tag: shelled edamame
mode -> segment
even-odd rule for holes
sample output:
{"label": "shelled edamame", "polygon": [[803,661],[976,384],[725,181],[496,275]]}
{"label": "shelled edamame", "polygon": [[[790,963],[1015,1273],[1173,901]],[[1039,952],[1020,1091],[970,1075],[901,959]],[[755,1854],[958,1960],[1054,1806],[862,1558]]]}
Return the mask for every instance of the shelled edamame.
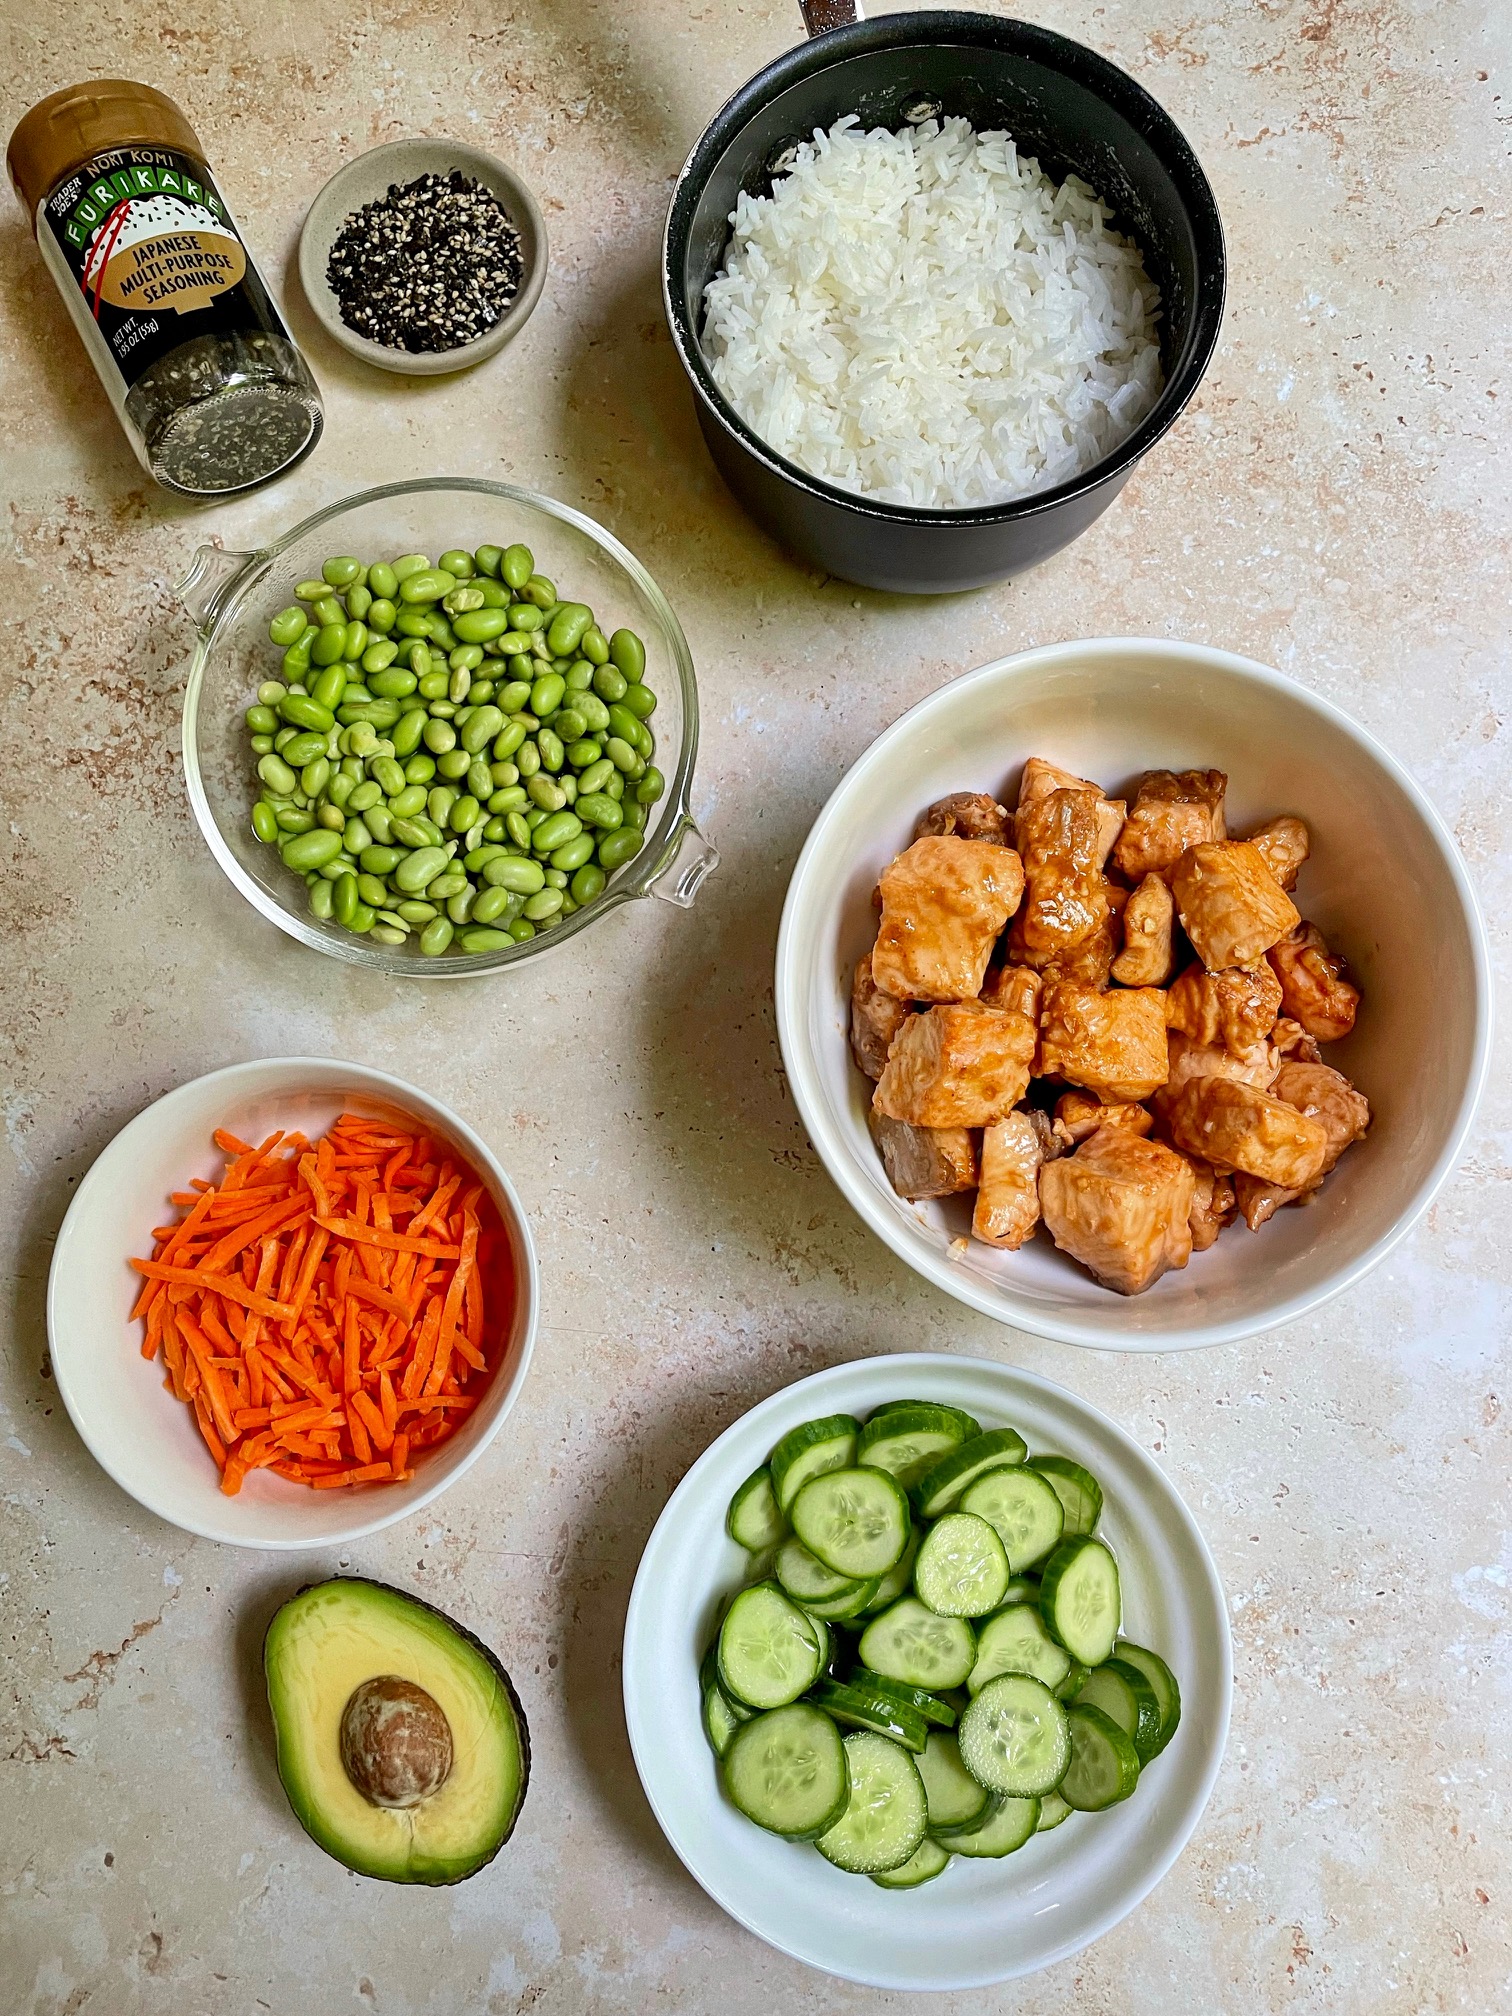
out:
{"label": "shelled edamame", "polygon": [[611,876],[643,848],[649,812],[665,789],[649,721],[658,701],[646,682],[644,643],[628,628],[605,635],[587,604],[564,599],[522,544],[364,564],[351,555],[329,558],[268,626],[283,655],[280,676],[264,682],[245,716],[260,790],[252,812],[253,829],[306,884],[312,915],[391,947],[415,941],[427,957],[500,949],[548,930],[601,896]]}

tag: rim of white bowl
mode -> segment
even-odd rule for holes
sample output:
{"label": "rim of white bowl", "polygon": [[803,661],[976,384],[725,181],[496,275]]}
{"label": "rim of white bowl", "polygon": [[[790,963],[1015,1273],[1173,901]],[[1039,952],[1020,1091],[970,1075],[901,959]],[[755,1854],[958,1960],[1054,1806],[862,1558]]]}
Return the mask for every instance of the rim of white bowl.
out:
{"label": "rim of white bowl", "polygon": [[[254,1551],[292,1553],[361,1539],[422,1511],[462,1477],[492,1444],[516,1404],[532,1359],[539,1318],[539,1266],[528,1217],[508,1174],[478,1134],[442,1101],[389,1073],[339,1057],[299,1056],[255,1059],[227,1066],[171,1088],[134,1115],[102,1148],[79,1185],[59,1228],[48,1275],[46,1321],[53,1376],[73,1426],[92,1458],[133,1501],[171,1526],[217,1543]],[[59,1352],[55,1314],[59,1260],[71,1222],[83,1212],[106,1158],[163,1107],[217,1081],[243,1081],[263,1071],[304,1069],[347,1072],[365,1088],[410,1111],[429,1109],[488,1171],[502,1191],[514,1216],[525,1262],[516,1289],[525,1301],[525,1320],[517,1359],[495,1419],[453,1469],[400,1506],[349,1519],[314,1534],[261,1539],[202,1520],[182,1518],[155,1503],[150,1487],[140,1488],[100,1451],[74,1400],[66,1350]]]}
{"label": "rim of white bowl", "polygon": [[[783,1387],[739,1416],[701,1453],[674,1490],[646,1541],[631,1592],[622,1644],[622,1696],[632,1753],[643,1792],[666,1839],[698,1884],[726,1913],[764,1943],[824,1973],[833,1971],[760,1928],[685,1857],[677,1833],[648,1783],[635,1738],[641,1708],[631,1644],[653,1583],[653,1553],[662,1530],[676,1524],[684,1503],[696,1493],[706,1472],[716,1467],[724,1444],[759,1417],[779,1411],[798,1392],[818,1391],[854,1378],[860,1369],[895,1368],[904,1386],[910,1373],[957,1365],[966,1373],[1017,1382],[1047,1396],[1107,1434],[1152,1482],[1182,1528],[1221,1627],[1217,1644],[1219,1701],[1211,1748],[1175,1836],[1162,1855],[1145,1865],[1128,1898],[1085,1936],[1069,1940],[1029,1966],[985,1979],[975,1976],[945,1979],[912,1992],[964,1992],[1041,1972],[1093,1944],[1138,1908],[1184,1852],[1207,1807],[1223,1763],[1231,1720],[1233,1685],[1232,1633],[1226,1597],[1213,1555],[1188,1505],[1159,1464],[1119,1423],[1066,1386],[1014,1364],[948,1352],[876,1354],[825,1368]],[[870,1987],[910,1993],[886,1976],[855,1973],[836,1976]]]}
{"label": "rim of white bowl", "polygon": [[[831,1179],[867,1225],[914,1271],[959,1301],[1009,1327],[1064,1343],[1095,1349],[1142,1353],[1203,1348],[1237,1341],[1289,1323],[1316,1310],[1358,1282],[1392,1251],[1430,1208],[1462,1154],[1489,1072],[1493,1026],[1493,986],[1489,941],[1475,888],[1446,822],[1408,770],[1370,731],[1337,705],[1281,672],[1245,656],[1205,645],[1144,635],[1070,640],[1006,655],[961,675],[918,701],[878,736],[843,776],[816,818],[792,872],[780,922],[774,981],[779,1040],[783,1062],[800,1116]],[[1010,1287],[987,1289],[950,1267],[946,1259],[914,1251],[901,1220],[852,1165],[845,1141],[830,1123],[811,1057],[799,1055],[800,991],[807,979],[795,941],[794,921],[808,879],[828,850],[830,832],[851,789],[934,710],[954,705],[963,694],[1011,669],[1037,669],[1156,651],[1169,659],[1235,673],[1285,694],[1341,731],[1386,771],[1412,803],[1445,861],[1465,918],[1476,977],[1475,1033],[1471,1069],[1444,1146],[1412,1206],[1372,1245],[1329,1280],[1254,1315],[1193,1328],[1120,1333],[1106,1320],[1051,1315]]]}

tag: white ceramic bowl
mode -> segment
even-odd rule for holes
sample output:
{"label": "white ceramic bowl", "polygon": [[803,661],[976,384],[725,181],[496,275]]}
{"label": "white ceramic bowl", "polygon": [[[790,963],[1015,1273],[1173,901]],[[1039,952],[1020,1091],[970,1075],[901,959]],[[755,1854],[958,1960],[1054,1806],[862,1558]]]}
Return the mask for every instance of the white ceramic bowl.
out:
{"label": "white ceramic bowl", "polygon": [[[961,1991],[1035,1971],[1075,1952],[1114,1926],[1146,1896],[1177,1858],[1203,1812],[1223,1757],[1232,1691],[1231,1647],[1224,1596],[1211,1557],[1189,1512],[1154,1461],[1117,1426],[1064,1389],[1011,1366],[943,1355],[909,1354],[849,1363],[801,1380],[752,1409],[706,1450],[679,1484],[646,1545],[629,1606],[622,1664],[630,1743],[646,1795],[672,1847],[705,1890],[738,1921],[779,1950],[847,1979],[878,1988]],[[1076,1815],[1003,1861],[954,1861],[941,1877],[913,1892],[891,1892],[832,1867],[810,1847],[788,1843],[753,1826],[723,1797],[700,1724],[699,1665],[724,1597],[739,1585],[746,1557],[723,1531],[728,1498],[788,1428],[837,1410],[862,1416],[885,1401],[909,1395],[965,1407],[987,1426],[1014,1425],[1035,1451],[1069,1455],[1096,1474],[1106,1493],[1100,1530],[1119,1558],[1126,1635],[1160,1653],[1179,1679],[1183,1713],[1177,1732],[1126,1803],[1099,1815]]]}
{"label": "white ceramic bowl", "polygon": [[[500,1430],[521,1388],[533,1349],[539,1300],[536,1258],[528,1224],[509,1178],[483,1141],[444,1105],[385,1073],[337,1059],[293,1058],[240,1063],[176,1088],[129,1122],[100,1155],[79,1187],[57,1238],[48,1284],[47,1319],[53,1370],[68,1413],[86,1446],[115,1482],[147,1509],[185,1530],[229,1545],[291,1551],[348,1542],[387,1526],[429,1504],[474,1463]],[[345,1109],[422,1121],[484,1180],[510,1240],[517,1298],[505,1357],[465,1425],[435,1451],[421,1452],[409,1482],[320,1492],[261,1470],[248,1475],[238,1495],[226,1496],[189,1410],[163,1389],[161,1365],[142,1360],[140,1323],[128,1318],[142,1282],[126,1262],[152,1252],[151,1228],[172,1219],[167,1197],[194,1176],[218,1177],[225,1159],[210,1138],[218,1126],[254,1142],[280,1128],[318,1135]]]}
{"label": "white ceramic bowl", "polygon": [[[1128,1350],[1184,1348],[1230,1341],[1299,1317],[1354,1283],[1390,1250],[1427,1208],[1460,1154],[1488,1068],[1492,996],[1487,941],[1470,880],[1447,828],[1404,768],[1359,725],[1325,700],[1259,663],[1199,645],[1113,638],[1045,647],[991,663],[938,690],[891,726],[848,772],[817,819],[791,878],[778,944],[775,999],[785,1068],[808,1133],[831,1176],[868,1225],[916,1271],[968,1305],[1017,1328],[1070,1343]],[[929,803],[952,789],[983,790],[1013,801],[1022,762],[1037,753],[1120,794],[1147,768],[1219,767],[1229,773],[1229,829],[1238,835],[1270,815],[1292,812],[1308,822],[1314,848],[1297,888],[1297,905],[1350,960],[1366,998],[1354,1033],[1324,1054],[1369,1096],[1375,1119],[1368,1139],[1345,1157],[1312,1207],[1281,1212],[1255,1236],[1241,1226],[1137,1298],[1104,1289],[1041,1234],[1017,1253],[950,1245],[969,1229],[969,1198],[913,1205],[893,1194],[865,1124],[871,1087],[849,1059],[847,1033],[850,972],[874,936],[873,887]]]}

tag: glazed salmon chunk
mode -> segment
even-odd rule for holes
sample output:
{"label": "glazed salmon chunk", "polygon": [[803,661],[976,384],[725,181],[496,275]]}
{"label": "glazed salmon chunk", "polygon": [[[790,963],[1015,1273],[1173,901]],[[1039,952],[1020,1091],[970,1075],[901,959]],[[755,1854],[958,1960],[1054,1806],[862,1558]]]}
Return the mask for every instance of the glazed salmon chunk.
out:
{"label": "glazed salmon chunk", "polygon": [[1166,1024],[1200,1045],[1219,1045],[1241,1058],[1269,1039],[1280,1011],[1283,990],[1270,965],[1262,959],[1252,966],[1225,968],[1213,973],[1196,961],[1186,968],[1166,993]]}
{"label": "glazed salmon chunk", "polygon": [[982,1137],[980,1182],[972,1222],[973,1236],[982,1242],[1015,1251],[1031,1236],[1040,1217],[1038,1178],[1043,1156],[1039,1134],[1028,1115],[1017,1110],[987,1124]]}
{"label": "glazed salmon chunk", "polygon": [[1116,866],[1129,882],[1138,884],[1147,873],[1167,874],[1187,848],[1206,842],[1222,842],[1226,837],[1224,805],[1228,777],[1218,770],[1180,772],[1152,771],[1141,780],[1112,854]]}
{"label": "glazed salmon chunk", "polygon": [[1145,1291],[1169,1269],[1185,1267],[1193,1250],[1189,1218],[1195,1187],[1192,1166],[1172,1149],[1119,1127],[1103,1127],[1073,1153],[1046,1165],[1040,1174],[1040,1205],[1046,1226],[1058,1247],[1085,1265],[1103,1285],[1129,1296]]}
{"label": "glazed salmon chunk", "polygon": [[1012,1110],[1027,1090],[1036,1044],[1035,1026],[1023,1015],[973,1001],[937,1006],[910,1016],[894,1040],[873,1099],[878,1113],[922,1127],[980,1127]]}
{"label": "glazed salmon chunk", "polygon": [[1056,789],[1019,808],[1015,827],[1025,880],[1025,894],[1009,939],[1010,959],[1040,971],[1090,941],[1107,941],[1111,961],[1108,888],[1102,872],[1096,799],[1085,789]]}
{"label": "glazed salmon chunk", "polygon": [[1193,846],[1183,853],[1171,870],[1172,888],[1181,922],[1202,964],[1211,971],[1255,964],[1300,921],[1295,907],[1277,882],[1260,850],[1250,842],[1217,842]]}
{"label": "glazed salmon chunk", "polygon": [[909,1200],[933,1198],[975,1189],[980,1176],[975,1135],[965,1127],[923,1128],[872,1112],[868,1121],[893,1190]]}
{"label": "glazed salmon chunk", "polygon": [[1259,827],[1246,837],[1261,853],[1276,880],[1285,892],[1295,890],[1300,871],[1310,854],[1311,844],[1308,828],[1301,819],[1291,815],[1281,815]]}
{"label": "glazed salmon chunk", "polygon": [[870,965],[876,987],[900,1000],[955,1002],[977,997],[995,940],[1017,908],[1023,889],[1023,874],[1018,853],[992,842],[943,835],[918,838],[881,876],[882,915]]}
{"label": "glazed salmon chunk", "polygon": [[[1283,1064],[1271,1088],[1273,1096],[1320,1123],[1328,1136],[1327,1154],[1312,1188],[1331,1171],[1347,1148],[1364,1136],[1372,1120],[1368,1102],[1343,1074],[1321,1063],[1295,1062]],[[1256,1230],[1278,1209],[1308,1194],[1305,1188],[1289,1187],[1242,1173],[1234,1178],[1238,1202],[1250,1230]]]}
{"label": "glazed salmon chunk", "polygon": [[1174,903],[1168,883],[1158,874],[1149,872],[1129,895],[1121,913],[1123,948],[1111,964],[1111,977],[1122,985],[1164,987],[1169,983],[1174,969]]}
{"label": "glazed salmon chunk", "polygon": [[1341,1040],[1353,1027],[1361,1000],[1361,991],[1348,980],[1348,966],[1342,957],[1331,952],[1319,930],[1303,919],[1266,953],[1281,987],[1283,1012],[1319,1043]]}
{"label": "glazed salmon chunk", "polygon": [[1167,1108],[1167,1123],[1174,1146],[1221,1169],[1245,1173],[1293,1189],[1309,1189],[1320,1179],[1327,1163],[1330,1136],[1321,1121],[1269,1093],[1231,1078],[1205,1077],[1190,1081]]}
{"label": "glazed salmon chunk", "polygon": [[1041,1018],[1040,1070],[1043,1075],[1063,1078],[1109,1102],[1142,1100],[1164,1084],[1169,1070],[1164,994],[1152,988],[1103,991],[1074,982],[1055,982],[1045,987]]}
{"label": "glazed salmon chunk", "polygon": [[874,1080],[880,1078],[891,1043],[911,1011],[909,1004],[881,991],[876,985],[872,975],[871,955],[869,951],[857,962],[853,976],[850,1015],[850,1040],[855,1061],[866,1076]]}

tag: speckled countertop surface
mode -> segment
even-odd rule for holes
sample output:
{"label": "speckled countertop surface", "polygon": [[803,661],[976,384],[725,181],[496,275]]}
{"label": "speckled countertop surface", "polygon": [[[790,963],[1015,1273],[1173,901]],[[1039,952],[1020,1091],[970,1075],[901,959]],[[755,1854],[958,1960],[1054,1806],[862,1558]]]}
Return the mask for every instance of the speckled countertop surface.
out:
{"label": "speckled countertop surface", "polygon": [[[193,10],[37,0],[8,10],[0,126],[77,73],[150,78],[190,111],[250,243],[286,297],[302,210],[326,175],[361,147],[418,130],[474,139],[515,161],[542,197],[555,247],[548,293],[521,341],[460,383],[385,380],[345,357],[290,307],[328,401],[327,439],[295,478],[239,506],[193,515],[146,488],[12,204],[0,209],[0,441],[6,489],[4,708],[3,1240],[7,1322],[0,1399],[0,2009],[34,2016],[358,2013],[881,2012],[907,1999],[845,1987],[773,1954],[720,1915],[667,1850],[639,1792],[619,1714],[617,1644],[638,1551],[671,1486],[708,1439],[755,1399],[812,1367],[879,1349],[954,1348],[1029,1364],[1105,1407],[1156,1453],[1206,1529],[1231,1600],[1237,1664],[1233,1738],[1212,1805],[1183,1859],[1138,1914],[1052,1975],[971,1998],[997,2012],[1477,2011],[1512,2007],[1506,1761],[1512,1739],[1507,1337],[1512,1325],[1512,1160],[1506,1044],[1468,1157],[1427,1221],[1375,1276],[1313,1320],[1223,1351],[1138,1359],[1048,1346],[977,1319],[910,1276],[847,1212],[807,1146],[780,1077],[768,978],[784,882],[810,820],[847,764],[907,704],[986,656],[1076,634],[1135,632],[1214,641],[1275,663],[1356,713],[1412,767],[1454,828],[1479,881],[1504,971],[1512,893],[1506,328],[1512,18],[1493,0],[1034,0],[1020,10],[1096,45],[1141,77],[1191,135],[1218,189],[1233,258],[1229,319],[1203,394],[1092,537],[1020,582],[949,603],[899,602],[811,578],[749,527],[711,472],[661,319],[655,264],[668,185],[704,118],[796,31],[786,0],[523,0],[513,7],[207,1]],[[49,1376],[42,1300],[52,1241],[74,1185],[123,1121],[181,1079],[242,1057],[304,1050],[355,1055],[406,1074],[455,1105],[498,1146],[534,1215],[547,1289],[536,1367],[503,1440],[434,1511],[352,1550],[352,1564],[450,1607],[506,1657],[532,1720],[537,1778],[513,1846],[486,1874],[450,1894],[376,1890],[327,1861],[295,1826],[273,1775],[257,1680],[260,1631],[280,1596],[337,1557],[290,1564],[193,1542],[135,1510],[75,1440]],[[706,721],[695,808],[725,855],[692,914],[634,905],[534,976],[445,993],[374,985],[265,929],[217,871],[189,819],[175,757],[180,663],[190,635],[170,587],[198,539],[244,544],[365,483],[439,470],[516,478],[587,507],[642,555],[683,616],[699,667]]]}

